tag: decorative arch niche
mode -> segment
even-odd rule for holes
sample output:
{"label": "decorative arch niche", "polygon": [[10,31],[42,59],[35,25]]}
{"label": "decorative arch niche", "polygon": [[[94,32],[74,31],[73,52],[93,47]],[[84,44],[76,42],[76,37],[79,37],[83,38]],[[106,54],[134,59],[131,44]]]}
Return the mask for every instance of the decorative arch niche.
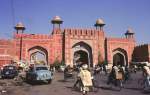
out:
{"label": "decorative arch niche", "polygon": [[116,48],[118,49],[114,49],[113,52],[113,65],[119,65],[124,66],[128,66],[128,58],[127,53],[124,49],[120,48]]}
{"label": "decorative arch niche", "polygon": [[33,62],[41,62],[47,64],[48,64],[48,53],[46,49],[40,46],[37,46],[33,47],[28,50],[30,58],[30,61]]}
{"label": "decorative arch niche", "polygon": [[80,42],[79,42],[73,45],[72,48],[72,53],[73,51],[72,55],[73,53],[72,58],[73,58],[72,61],[73,59],[73,64],[76,65],[76,64],[80,64],[81,63],[79,62],[84,63],[88,64],[91,68],[93,65],[93,61],[92,50],[91,46],[86,43],[82,41]]}

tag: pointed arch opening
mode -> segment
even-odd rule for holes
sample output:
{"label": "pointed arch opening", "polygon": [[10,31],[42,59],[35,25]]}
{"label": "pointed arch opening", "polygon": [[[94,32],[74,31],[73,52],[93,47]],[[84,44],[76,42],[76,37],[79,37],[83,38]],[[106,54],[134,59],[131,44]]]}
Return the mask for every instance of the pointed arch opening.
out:
{"label": "pointed arch opening", "polygon": [[92,50],[91,46],[86,43],[81,41],[82,42],[79,42],[73,45],[72,47],[73,55],[72,54],[73,58],[72,56],[73,60],[73,64],[76,65],[82,63],[88,64],[89,67],[92,67],[93,65],[93,63]]}
{"label": "pointed arch opening", "polygon": [[114,50],[113,51],[113,65],[127,66],[128,66],[128,60],[127,53],[124,49],[118,48]]}
{"label": "pointed arch opening", "polygon": [[48,53],[46,49],[40,46],[36,46],[34,47],[33,47],[28,50],[30,58],[30,61],[36,63],[41,64],[39,63],[44,64],[48,64]]}

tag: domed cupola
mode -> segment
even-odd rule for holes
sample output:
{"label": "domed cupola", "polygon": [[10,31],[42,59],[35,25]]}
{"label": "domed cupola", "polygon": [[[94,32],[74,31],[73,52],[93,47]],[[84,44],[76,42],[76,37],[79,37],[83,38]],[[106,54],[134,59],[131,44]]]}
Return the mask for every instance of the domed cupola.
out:
{"label": "domed cupola", "polygon": [[134,33],[132,29],[130,28],[128,28],[125,34],[126,38],[133,38]]}
{"label": "domed cupola", "polygon": [[103,30],[103,26],[105,25],[104,21],[101,19],[97,19],[95,25],[94,25],[96,28],[97,29]]}
{"label": "domed cupola", "polygon": [[25,31],[25,26],[20,22],[14,27],[16,30],[18,35],[18,33],[23,33],[24,29]]}
{"label": "domed cupola", "polygon": [[62,24],[63,23],[62,19],[58,16],[56,16],[51,20],[52,24]]}
{"label": "domed cupola", "polygon": [[62,17],[56,16],[52,18],[54,19],[51,20],[51,22],[53,25],[53,30],[52,34],[60,34],[61,32],[61,26],[60,26],[63,22],[64,21],[60,18]]}

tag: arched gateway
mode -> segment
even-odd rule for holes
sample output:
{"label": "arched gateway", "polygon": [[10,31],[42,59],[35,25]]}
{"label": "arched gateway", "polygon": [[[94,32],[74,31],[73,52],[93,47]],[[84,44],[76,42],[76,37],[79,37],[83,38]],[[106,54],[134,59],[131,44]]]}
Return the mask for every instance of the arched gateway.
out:
{"label": "arched gateway", "polygon": [[114,64],[117,65],[124,66],[128,66],[127,52],[123,49],[119,48],[117,50],[116,48],[113,52],[113,66]]}
{"label": "arched gateway", "polygon": [[74,28],[76,29],[70,28],[66,28],[62,29],[60,24],[63,24],[63,20],[58,16],[56,16],[50,21],[53,25],[53,29],[51,34],[28,34],[24,33],[26,28],[22,23],[19,23],[15,26],[16,32],[13,32],[14,36],[12,40],[3,40],[5,39],[0,40],[0,66],[11,63],[12,62],[18,62],[24,60],[30,62],[28,61],[41,62],[41,61],[47,64],[54,64],[56,59],[60,62],[65,62],[66,65],[70,65],[77,64],[81,62],[83,62],[89,65],[90,66],[95,65],[99,63],[104,63],[102,62],[108,63],[108,68],[111,68],[112,64],[110,63],[116,63],[122,65],[129,65],[128,63],[132,61],[132,57],[135,57],[137,61],[139,61],[141,58],[137,56],[132,56],[133,54],[133,50],[137,49],[139,50],[143,50],[142,47],[138,48],[135,48],[135,44],[134,33],[131,28],[127,30],[124,38],[119,38],[107,37],[103,28],[105,24],[103,20],[101,19],[96,20],[96,23],[94,24],[95,28],[94,29],[90,29],[86,28],[84,29]]}
{"label": "arched gateway", "polygon": [[93,66],[92,50],[91,48],[87,43],[83,42],[79,42],[75,44],[72,46],[72,53],[73,55],[72,56],[73,60],[72,58],[73,62],[74,65],[80,65],[78,64],[85,63],[89,65],[89,66]]}
{"label": "arched gateway", "polygon": [[41,63],[48,64],[48,53],[46,49],[42,47],[38,46],[34,46],[36,47],[33,47],[28,50],[30,58],[31,63],[32,62]]}

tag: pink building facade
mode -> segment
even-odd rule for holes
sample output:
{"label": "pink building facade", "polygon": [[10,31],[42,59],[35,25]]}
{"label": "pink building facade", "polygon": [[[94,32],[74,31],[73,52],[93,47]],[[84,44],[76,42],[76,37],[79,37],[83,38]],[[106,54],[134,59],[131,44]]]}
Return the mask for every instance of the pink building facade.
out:
{"label": "pink building facade", "polygon": [[126,33],[124,38],[116,38],[106,37],[105,32],[103,28],[105,24],[101,18],[96,21],[95,28],[91,29],[79,29],[67,28],[63,29],[62,30],[61,25],[63,22],[59,16],[57,16],[52,19],[53,29],[51,34],[26,34],[25,31],[25,26],[24,26],[20,23],[15,26],[16,32],[14,32],[14,36],[11,40],[3,39],[0,40],[0,66],[13,62],[17,61],[22,60],[30,62],[37,61],[42,61],[46,63],[47,64],[53,64],[56,60],[60,62],[64,61],[66,65],[70,65],[72,66],[81,62],[87,63],[90,66],[94,66],[100,62],[107,62],[109,66],[111,66],[116,63],[119,64],[128,66],[131,61],[132,61],[133,57],[133,52],[135,48],[135,43],[134,34],[131,29],[128,29]]}

